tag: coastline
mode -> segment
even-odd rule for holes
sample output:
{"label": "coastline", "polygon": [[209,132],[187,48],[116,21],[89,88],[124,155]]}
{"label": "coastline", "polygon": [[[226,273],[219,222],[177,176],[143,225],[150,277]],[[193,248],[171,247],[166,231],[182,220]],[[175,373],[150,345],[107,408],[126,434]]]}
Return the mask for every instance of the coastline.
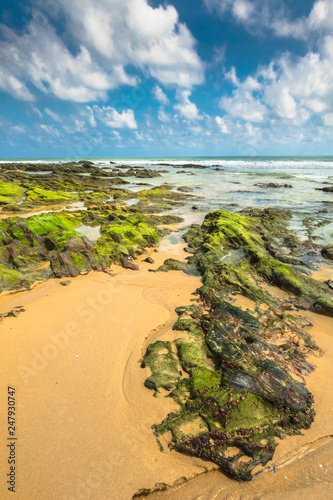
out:
{"label": "coastline", "polygon": [[[212,478],[218,495],[225,495],[230,486],[233,495],[250,494],[253,487],[255,495],[265,492],[265,477],[270,488],[271,469],[275,466],[276,479],[289,465],[295,478],[297,474],[296,462],[305,473],[308,460],[313,463],[315,454],[323,461],[332,445],[324,436],[331,436],[330,411],[324,401],[333,401],[332,394],[323,389],[326,373],[330,373],[332,359],[329,342],[320,332],[332,330],[332,320],[309,313],[311,320],[320,325],[306,329],[324,352],[324,357],[309,360],[320,368],[319,378],[313,378],[318,371],[305,379],[309,389],[314,394],[317,416],[310,429],[301,436],[288,437],[279,443],[273,459],[266,467],[267,471],[249,483],[241,484],[226,478],[213,463],[168,450],[169,435],[159,437],[165,452],[161,452],[150,426],[165,419],[167,413],[179,409],[163,387],[157,398],[143,385],[150,371],[140,367],[148,345],[158,340],[173,342],[184,334],[172,328],[177,318],[175,307],[191,304],[193,291],[201,285],[200,278],[187,275],[179,271],[152,273],[169,258],[184,262],[189,253],[184,251],[184,244],[178,244],[182,230],[190,226],[194,231],[203,218],[204,205],[190,207],[196,199],[169,190],[176,187],[166,184],[141,191],[122,191],[122,205],[112,206],[103,204],[92,206],[86,201],[87,212],[80,210],[74,214],[84,229],[96,227],[108,236],[107,244],[118,245],[128,229],[143,224],[147,241],[140,241],[138,252],[134,251],[138,230],[133,236],[133,241],[128,242],[130,263],[140,266],[140,273],[130,270],[113,263],[108,273],[89,271],[89,265],[83,265],[71,255],[79,276],[72,280],[72,268],[58,269],[60,278],[41,282],[31,282],[33,288],[26,292],[11,290],[0,295],[0,313],[8,313],[16,307],[26,309],[13,318],[3,318],[2,336],[0,340],[4,369],[1,378],[3,393],[9,383],[17,387],[19,452],[17,498],[51,498],[55,491],[62,499],[89,498],[101,500],[108,498],[130,498],[138,491],[142,491],[140,498],[158,498],[164,495],[174,498],[175,490],[147,495],[157,482],[162,488],[176,483],[181,498],[210,494],[212,487],[208,485]],[[44,218],[52,222],[52,231],[57,238],[62,215],[55,217],[54,205],[43,206],[39,199],[34,213],[48,213]],[[254,300],[236,293],[229,299],[244,311],[254,308]],[[71,235],[69,250],[82,251],[76,246],[83,238],[74,234],[79,222],[72,225],[66,239]],[[262,289],[280,299],[288,299],[290,293],[263,283]],[[159,224],[163,224],[164,237],[158,250],[152,246],[151,230],[156,241]],[[331,265],[311,274],[316,279],[324,281],[332,270]],[[41,246],[42,265],[34,271],[43,270],[47,276],[48,257]],[[150,220],[143,212],[153,214],[169,211],[179,216],[168,215]],[[14,217],[6,229],[8,233],[21,227]],[[108,233],[113,223],[117,232],[112,242]],[[25,219],[31,216],[32,212],[19,212],[16,218]],[[327,210],[323,210],[322,226],[326,222],[329,231]],[[139,195],[141,205],[131,211],[131,201],[137,202]],[[297,226],[292,219],[290,226],[305,240]],[[226,254],[227,258],[239,257],[237,249]],[[315,224],[310,222],[308,227],[310,239]],[[44,231],[40,243],[44,244],[48,233]],[[5,454],[1,459],[5,471],[7,466]],[[315,476],[310,486],[316,488],[318,481]],[[102,199],[113,192],[109,186]],[[154,264],[144,262],[147,257],[153,258]],[[319,448],[314,450],[306,448],[313,443]],[[87,252],[88,263],[93,262],[91,253]],[[21,267],[20,255],[13,253]],[[261,304],[261,309],[266,312],[268,304]],[[302,462],[294,459],[298,454],[302,455]],[[96,252],[103,251],[103,242]],[[30,226],[25,231],[29,237]],[[180,215],[184,222],[179,225]]]}

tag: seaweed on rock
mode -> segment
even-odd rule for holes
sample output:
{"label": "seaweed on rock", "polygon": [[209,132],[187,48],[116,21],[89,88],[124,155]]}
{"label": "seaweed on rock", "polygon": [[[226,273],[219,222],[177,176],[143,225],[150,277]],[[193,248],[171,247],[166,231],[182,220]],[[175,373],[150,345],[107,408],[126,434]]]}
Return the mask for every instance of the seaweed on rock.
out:
{"label": "seaweed on rock", "polygon": [[[90,272],[91,270],[106,271],[113,261],[120,263],[124,257],[134,257],[145,252],[145,248],[156,245],[160,239],[169,230],[159,227],[170,220],[156,216],[145,216],[120,208],[110,209],[98,207],[87,211],[47,213],[36,215],[23,219],[15,217],[0,220],[0,286],[2,290],[11,290],[29,287],[35,280],[43,280],[53,277],[72,277]],[[100,226],[101,237],[93,242],[77,230],[83,225],[94,227]],[[49,262],[51,266],[42,266]]]}
{"label": "seaweed on rock", "polygon": [[[221,211],[209,213],[201,227],[191,227],[185,236],[191,256],[188,264],[168,260],[159,270],[164,271],[196,266],[201,272],[203,283],[198,291],[200,299],[196,306],[177,308],[179,317],[174,327],[181,336],[168,348],[174,367],[179,363],[183,376],[175,376],[169,387],[163,386],[179,405],[179,410],[153,426],[157,437],[171,430],[170,448],[213,461],[226,473],[237,479],[250,480],[256,467],[265,465],[273,456],[279,438],[299,433],[310,426],[314,418],[313,397],[305,385],[304,377],[314,369],[307,359],[308,354],[320,354],[319,349],[304,328],[310,325],[307,321],[289,312],[295,307],[311,308],[325,314],[332,314],[333,296],[331,289],[300,272],[297,267],[304,259],[309,249],[288,228],[290,213],[279,210],[267,209],[263,210],[248,210],[237,214]],[[155,381],[163,380],[168,374],[169,367],[157,352],[152,365],[149,345],[143,364],[152,370],[148,385],[157,395],[161,385]],[[255,301],[255,309],[245,311],[233,303],[237,292]],[[267,291],[267,282],[286,291],[285,299],[278,298]]]}

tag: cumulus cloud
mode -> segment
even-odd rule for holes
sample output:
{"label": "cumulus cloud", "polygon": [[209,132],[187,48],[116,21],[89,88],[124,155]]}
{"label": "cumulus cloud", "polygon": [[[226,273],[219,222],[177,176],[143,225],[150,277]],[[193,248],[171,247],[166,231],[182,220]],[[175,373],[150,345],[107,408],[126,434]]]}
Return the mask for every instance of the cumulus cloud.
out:
{"label": "cumulus cloud", "polygon": [[[77,102],[84,102],[106,97],[106,91],[117,86],[121,83],[133,83],[121,71],[117,70],[110,75],[100,69],[97,63],[92,60],[90,54],[86,48],[81,46],[74,57],[54,29],[45,18],[43,23],[36,23],[36,15],[27,27],[27,32],[20,36],[12,30],[2,26],[2,32],[4,39],[0,44],[1,73],[7,74],[5,81],[0,76],[0,87],[19,99],[34,100],[34,96],[27,90],[23,81],[33,84],[36,88],[45,93],[51,93],[60,99],[71,100]],[[10,89],[6,83],[6,81],[12,84]]]}
{"label": "cumulus cloud", "polygon": [[219,127],[220,131],[224,134],[230,134],[230,131],[224,119],[219,116],[216,116],[215,119],[216,122]]}
{"label": "cumulus cloud", "polygon": [[116,129],[137,129],[137,122],[136,122],[133,110],[125,110],[120,113],[115,109],[109,106],[98,107],[96,104],[93,108],[93,110],[95,119],[98,119],[108,127]]}
{"label": "cumulus cloud", "polygon": [[152,92],[156,100],[157,100],[162,104],[167,105],[169,104],[169,100],[167,96],[163,91],[158,85],[156,85],[153,90]]}
{"label": "cumulus cloud", "polygon": [[283,0],[203,0],[209,11],[216,12],[222,17],[231,14],[238,23],[244,25],[249,31],[254,32],[268,30],[278,36],[290,36],[296,38],[305,39],[307,34],[307,27],[304,18],[293,20],[290,13]]}
{"label": "cumulus cloud", "polygon": [[[123,85],[136,85],[138,78],[130,73],[129,66],[150,75],[165,85],[173,85],[189,88],[204,81],[204,66],[195,49],[196,42],[186,25],[180,22],[177,11],[173,6],[151,8],[147,0],[58,0],[54,12],[45,12],[48,3],[37,0],[33,0],[35,7],[33,17],[21,35],[1,24],[2,39],[0,43],[0,88],[21,100],[31,101],[35,99],[31,84],[42,92],[51,93],[58,98],[78,102],[86,102],[107,98],[107,91]],[[53,15],[64,20],[66,31],[62,38],[55,29]]]}
{"label": "cumulus cloud", "polygon": [[315,3],[309,16],[303,22],[307,29],[316,29],[316,49],[311,50],[303,56],[295,57],[288,53],[284,53],[265,67],[259,67],[255,75],[247,77],[243,82],[239,80],[234,67],[224,76],[235,87],[231,95],[221,96],[220,107],[231,117],[241,119],[248,122],[274,124],[277,120],[292,125],[301,126],[313,119],[322,118],[323,125],[330,126],[330,117],[333,112],[333,23],[326,20],[333,10],[333,0],[320,0]]}
{"label": "cumulus cloud", "polygon": [[200,114],[199,116],[199,111],[195,103],[191,102],[189,98],[192,92],[185,90],[177,93],[177,96],[180,102],[173,107],[178,111],[179,111],[180,115],[189,120],[194,120],[201,119]]}

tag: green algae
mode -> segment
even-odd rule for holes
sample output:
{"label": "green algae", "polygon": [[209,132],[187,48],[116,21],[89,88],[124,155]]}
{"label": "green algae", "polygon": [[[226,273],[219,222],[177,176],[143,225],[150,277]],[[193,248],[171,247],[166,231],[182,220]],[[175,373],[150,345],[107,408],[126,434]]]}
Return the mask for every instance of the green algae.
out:
{"label": "green algae", "polygon": [[19,184],[8,182],[0,182],[0,204],[3,205],[9,204],[16,203],[22,200],[24,196],[24,188],[22,188]]}
{"label": "green algae", "polygon": [[158,341],[149,346],[142,365],[144,367],[149,367],[152,373],[151,376],[146,379],[145,384],[147,388],[152,389],[157,392],[162,388],[166,390],[172,390],[180,379],[179,366],[178,360],[172,350],[172,346],[171,342],[166,342]]}
{"label": "green algae", "polygon": [[[105,272],[114,261],[120,263],[123,255],[133,257],[144,252],[146,247],[157,244],[159,240],[168,230],[159,227],[162,222],[159,217],[149,217],[118,208],[114,210],[104,208],[87,211],[44,213],[26,218],[12,217],[0,221],[0,264],[8,270],[13,269],[18,273],[17,280],[11,279],[11,273],[3,273],[2,289],[12,289],[17,288],[17,281],[30,283],[32,272],[40,267],[41,263],[49,261],[50,267],[48,272],[44,271],[38,274],[38,279],[47,279],[53,276],[60,277],[75,276],[89,272],[93,269]],[[95,227],[99,225],[102,235],[96,242],[92,242],[75,230],[84,225]]]}
{"label": "green algae", "polygon": [[25,195],[28,202],[32,201],[34,202],[47,203],[51,203],[59,201],[68,201],[68,202],[76,200],[77,196],[74,194],[61,191],[51,191],[36,187],[35,188],[26,190]]}
{"label": "green algae", "polygon": [[[172,438],[170,447],[184,453],[195,455],[216,462],[228,475],[247,481],[252,478],[252,470],[258,465],[264,465],[272,458],[276,445],[276,436],[296,434],[309,427],[314,418],[313,397],[300,379],[314,368],[306,360],[308,354],[320,354],[319,349],[303,328],[307,322],[286,312],[292,304],[326,314],[332,314],[332,293],[328,287],[299,272],[297,266],[310,249],[306,242],[304,246],[288,228],[290,213],[279,210],[245,210],[238,215],[219,210],[207,215],[201,227],[191,227],[185,236],[191,255],[186,263],[169,260],[159,269],[165,271],[176,269],[186,272],[187,266],[197,266],[202,276],[203,284],[198,291],[201,302],[196,306],[177,308],[178,318],[173,328],[187,334],[173,342],[182,371],[188,375],[174,382],[169,394],[179,405],[179,409],[154,426],[156,437],[171,430]],[[254,300],[256,304],[254,312],[244,311],[232,303],[234,293],[240,293]],[[289,292],[285,300],[271,296],[267,290],[267,282]],[[239,260],[223,258],[235,251]],[[155,377],[158,373],[158,364],[155,364]]]}

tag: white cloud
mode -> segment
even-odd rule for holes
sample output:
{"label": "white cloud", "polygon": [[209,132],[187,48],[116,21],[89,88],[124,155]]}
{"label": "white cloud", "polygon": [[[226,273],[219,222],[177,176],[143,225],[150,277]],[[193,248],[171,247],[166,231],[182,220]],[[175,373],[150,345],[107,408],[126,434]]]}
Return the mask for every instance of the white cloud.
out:
{"label": "white cloud", "polygon": [[163,107],[160,107],[158,111],[158,117],[159,121],[167,123],[166,122],[172,121],[171,120],[171,118],[169,114],[164,111]]}
{"label": "white cloud", "polygon": [[323,119],[324,125],[331,127],[333,127],[333,113],[328,113],[324,115],[323,114]]}
{"label": "white cloud", "polygon": [[[35,99],[24,83],[22,82],[12,74],[11,74],[4,68],[0,73],[0,89],[1,89],[7,92],[15,98],[25,101],[34,101]],[[0,51],[0,57],[1,55],[1,49]]]}
{"label": "white cloud", "polygon": [[62,121],[58,114],[54,112],[48,108],[46,108],[44,109],[45,113],[46,113],[54,120],[58,122],[61,122]]}
{"label": "white cloud", "polygon": [[[77,102],[89,102],[107,98],[107,92],[122,85],[136,85],[138,81],[137,77],[129,74],[126,68],[130,66],[149,74],[165,85],[174,85],[189,88],[204,81],[204,66],[195,49],[196,41],[186,26],[180,22],[175,8],[171,6],[152,8],[146,0],[71,0],[58,0],[55,14],[62,17],[65,21],[67,28],[66,36],[60,37],[46,16],[37,11],[23,34],[19,34],[3,25],[1,27],[3,38],[0,42],[0,89],[4,90],[20,100],[35,100],[31,84],[44,93],[50,93],[61,99]],[[46,4],[40,0],[33,1],[42,10],[47,8]],[[68,46],[75,47],[75,55],[69,50]]]}
{"label": "white cloud", "polygon": [[98,119],[108,127],[118,129],[137,129],[137,125],[134,114],[133,110],[129,109],[125,110],[120,113],[115,109],[109,106],[103,106],[102,108],[96,105],[93,107],[94,115],[95,119]]}
{"label": "white cloud", "polygon": [[254,9],[253,4],[251,4],[251,2],[243,0],[236,0],[233,5],[232,8],[233,14],[237,19],[241,21],[245,21],[249,19]]}
{"label": "white cloud", "polygon": [[220,99],[220,107],[228,113],[234,118],[240,118],[249,122],[258,122],[256,123],[264,122],[267,116],[267,107],[261,102],[259,98],[253,96],[253,91],[258,90],[260,86],[256,79],[249,77],[242,83],[237,78],[235,71],[234,71],[228,76],[237,88],[232,93],[230,97],[225,96]]}
{"label": "white cloud", "polygon": [[60,131],[52,125],[49,125],[41,124],[40,127],[45,133],[52,136],[53,137],[60,137],[61,135]]}
{"label": "white cloud", "polygon": [[286,36],[296,38],[305,39],[307,35],[307,27],[304,18],[292,20],[291,15],[283,0],[203,0],[208,10],[218,13],[221,17],[225,17],[230,12],[238,23],[242,24],[251,32],[259,32],[263,30],[267,30],[272,32],[277,36]]}
{"label": "white cloud", "polygon": [[97,127],[97,123],[94,116],[93,110],[88,106],[86,108],[88,115],[88,125],[89,123],[90,127],[95,128]]}
{"label": "white cloud", "polygon": [[169,100],[167,96],[163,91],[158,85],[156,85],[153,90],[152,92],[156,100],[157,100],[162,104],[167,105],[169,104]]}
{"label": "white cloud", "polygon": [[40,118],[43,118],[43,116],[41,112],[36,106],[32,106],[32,109],[35,114],[38,114],[36,115]]}
{"label": "white cloud", "polygon": [[333,11],[333,0],[318,0],[314,5],[309,17],[301,20],[306,33],[312,28],[316,41],[316,48],[311,50],[303,56],[295,57],[288,53],[284,53],[265,67],[260,67],[254,75],[248,77],[242,82],[238,78],[234,67],[224,77],[236,87],[231,95],[221,96],[220,105],[232,118],[254,123],[261,123],[268,127],[276,127],[277,122],[288,123],[292,126],[304,126],[317,117],[321,117],[324,125],[330,126],[330,116],[333,112],[333,28],[332,17],[327,18]]}
{"label": "white cloud", "polygon": [[26,133],[27,130],[25,126],[23,125],[15,125],[11,127],[11,131],[15,133],[19,133],[21,134]]}
{"label": "white cloud", "polygon": [[180,113],[181,117],[182,116],[189,120],[194,120],[201,119],[200,114],[199,116],[199,111],[195,103],[191,102],[189,98],[191,94],[191,92],[187,90],[182,91],[177,93],[177,97],[180,102],[173,107]]}
{"label": "white cloud", "polygon": [[219,127],[220,131],[224,134],[230,134],[230,131],[227,125],[226,124],[225,120],[218,116],[217,117],[216,115],[215,120]]}

